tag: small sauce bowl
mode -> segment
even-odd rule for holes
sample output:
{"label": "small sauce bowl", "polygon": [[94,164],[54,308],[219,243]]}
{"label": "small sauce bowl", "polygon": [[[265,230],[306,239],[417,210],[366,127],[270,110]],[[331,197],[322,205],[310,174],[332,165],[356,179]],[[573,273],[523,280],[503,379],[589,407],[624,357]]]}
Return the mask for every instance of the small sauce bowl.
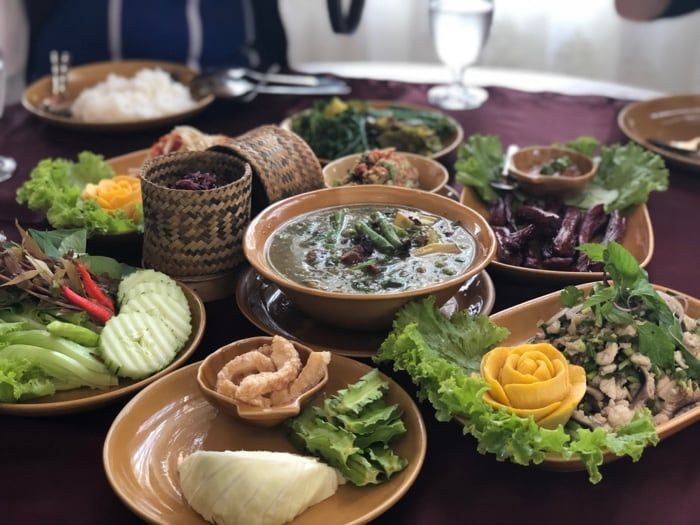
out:
{"label": "small sauce bowl", "polygon": [[[597,167],[591,158],[573,150],[554,146],[531,146],[520,150],[512,156],[509,171],[510,176],[514,178],[526,192],[536,195],[574,193],[581,191],[591,182],[596,173]],[[568,157],[580,173],[574,176],[548,175],[533,173],[533,170],[561,157]]]}
{"label": "small sauce bowl", "polygon": [[[328,370],[319,383],[287,405],[262,408],[238,402],[231,398],[216,391],[217,373],[230,361],[240,355],[272,343],[272,337],[266,337],[260,336],[236,341],[222,347],[211,354],[201,363],[197,372],[197,380],[199,388],[207,401],[223,412],[235,418],[259,427],[272,427],[278,425],[287,419],[298,415],[301,411],[302,406],[308,402],[328,381]],[[292,342],[299,355],[303,368],[313,350],[296,342]]]}

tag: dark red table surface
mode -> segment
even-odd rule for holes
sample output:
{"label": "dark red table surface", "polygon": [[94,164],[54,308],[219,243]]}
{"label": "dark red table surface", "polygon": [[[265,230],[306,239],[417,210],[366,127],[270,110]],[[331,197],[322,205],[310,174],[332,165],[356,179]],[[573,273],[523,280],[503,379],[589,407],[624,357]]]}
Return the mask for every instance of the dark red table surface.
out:
{"label": "dark red table surface", "polygon": [[[459,426],[437,422],[429,405],[420,406],[427,427],[428,449],[422,472],[409,492],[376,523],[433,524],[471,522],[481,525],[508,523],[644,523],[700,524],[697,498],[700,493],[700,425],[693,426],[647,451],[636,465],[625,459],[604,467],[602,483],[592,486],[584,473],[558,473],[497,462],[494,457],[477,454],[473,438],[462,436]],[[134,523],[139,521],[115,496],[105,477],[102,464],[102,444],[110,424],[127,399],[89,413],[43,418],[0,417],[0,523],[51,523],[55,524]],[[479,110],[451,113],[469,133],[497,133],[505,143],[529,144],[558,142],[584,134],[596,136],[605,144],[625,140],[616,123],[617,114],[626,102],[598,96],[568,96],[550,93],[528,93],[492,87],[489,101]],[[0,155],[10,155],[18,161],[19,169],[13,180],[0,184],[0,226],[11,236],[15,217],[25,226],[41,226],[43,217],[15,203],[14,193],[36,162],[50,155],[72,158],[85,148],[111,157],[149,146],[164,130],[127,134],[101,135],[53,128],[32,117],[19,106],[13,106],[0,118]],[[656,241],[655,255],[648,269],[653,281],[700,297],[698,226],[700,222],[700,174],[672,168],[669,192],[652,195],[649,205]],[[275,123],[311,103],[303,98],[261,96],[248,106],[219,102],[188,123],[210,133],[237,134],[264,123]],[[233,298],[207,304],[207,333],[192,361],[199,360],[223,343],[260,333],[240,315]],[[427,86],[379,81],[351,81],[355,97],[424,103]],[[545,287],[496,279],[496,311],[552,290]],[[391,373],[410,393],[416,393],[405,375]],[[119,257],[120,247],[110,253]]]}

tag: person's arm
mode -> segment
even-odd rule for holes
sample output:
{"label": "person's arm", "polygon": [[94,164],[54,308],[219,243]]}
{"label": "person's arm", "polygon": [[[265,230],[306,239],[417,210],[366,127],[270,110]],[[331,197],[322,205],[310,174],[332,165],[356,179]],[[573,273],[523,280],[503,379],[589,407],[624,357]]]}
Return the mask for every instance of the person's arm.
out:
{"label": "person's arm", "polygon": [[615,0],[615,4],[618,14],[624,18],[637,21],[646,21],[666,17],[671,17],[678,16],[689,13],[700,8],[698,0]]}

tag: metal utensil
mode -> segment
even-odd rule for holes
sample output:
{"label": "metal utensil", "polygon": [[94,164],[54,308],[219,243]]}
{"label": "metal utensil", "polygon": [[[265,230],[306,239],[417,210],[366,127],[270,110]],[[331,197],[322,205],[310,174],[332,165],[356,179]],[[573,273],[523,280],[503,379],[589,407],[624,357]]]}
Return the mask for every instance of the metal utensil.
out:
{"label": "metal utensil", "polygon": [[342,81],[336,79],[332,79],[310,75],[281,74],[276,71],[263,73],[252,69],[244,68],[231,68],[217,73],[235,79],[245,78],[253,80],[257,82],[262,82],[264,78],[267,83],[313,87],[342,83]]}
{"label": "metal utensil", "polygon": [[670,140],[668,141],[656,138],[649,138],[647,139],[650,143],[663,148],[680,153],[691,155],[700,155],[700,136],[687,140]]}
{"label": "metal utensil", "polygon": [[71,115],[71,103],[66,98],[71,57],[69,52],[65,51],[59,52],[56,50],[52,50],[49,55],[51,75],[51,96],[45,98],[42,102],[42,110],[58,115],[67,116]]}
{"label": "metal utensil", "polygon": [[0,156],[0,182],[4,182],[12,177],[17,167],[17,161],[13,158],[4,156]]}
{"label": "metal utensil", "polygon": [[197,99],[213,93],[217,97],[245,101],[245,96],[255,90],[259,94],[292,95],[344,95],[350,93],[350,87],[344,83],[336,83],[327,85],[309,86],[269,85],[259,82],[257,85],[245,78],[233,78],[229,76],[217,74],[195,78],[190,85],[190,90]]}
{"label": "metal utensil", "polygon": [[491,181],[490,185],[495,189],[506,191],[511,191],[517,189],[517,184],[509,178],[509,169],[512,157],[519,149],[519,146],[512,144],[507,148],[500,180]]}
{"label": "metal utensil", "polygon": [[246,103],[251,102],[259,94],[261,89],[268,84],[270,77],[277,73],[280,69],[280,65],[274,62],[268,69],[265,74],[259,77],[255,86],[252,91],[243,97],[242,101]]}

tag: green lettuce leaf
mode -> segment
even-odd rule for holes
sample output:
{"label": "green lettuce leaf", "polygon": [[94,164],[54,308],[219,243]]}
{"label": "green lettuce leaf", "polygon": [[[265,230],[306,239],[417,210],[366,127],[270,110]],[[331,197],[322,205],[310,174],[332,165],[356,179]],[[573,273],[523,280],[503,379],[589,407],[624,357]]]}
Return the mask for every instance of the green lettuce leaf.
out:
{"label": "green lettuce leaf", "polygon": [[565,147],[591,157],[594,155],[600,143],[596,138],[589,136],[581,136],[565,143]]}
{"label": "green lettuce leaf", "polygon": [[567,204],[573,205],[587,209],[599,204],[604,204],[607,212],[626,209],[632,206],[646,202],[651,191],[666,191],[668,187],[668,179],[669,173],[661,157],[640,147],[635,144],[631,143],[623,146],[617,145],[602,148],[601,157],[596,176],[591,184],[580,194],[567,200]]}
{"label": "green lettuce leaf", "polygon": [[458,158],[455,164],[457,182],[463,185],[472,187],[483,201],[491,202],[497,199],[498,195],[490,185],[499,175],[502,169],[504,160],[503,148],[500,139],[495,136],[484,136],[476,134],[470,137],[467,142],[461,145],[458,150]]}
{"label": "green lettuce leaf", "polygon": [[0,402],[5,403],[13,403],[22,400],[54,394],[56,389],[50,378],[39,368],[33,365],[30,360],[19,358],[13,358],[11,359],[0,359]]}
{"label": "green lettuce leaf", "polygon": [[[456,419],[462,423],[464,432],[475,437],[479,453],[493,453],[498,460],[509,460],[522,465],[541,463],[547,455],[551,454],[567,458],[578,457],[586,466],[591,482],[596,483],[601,479],[599,467],[602,463],[604,454],[608,449],[618,455],[627,455],[636,461],[644,447],[658,441],[650,414],[646,412],[635,417],[631,423],[615,432],[595,431],[580,428],[572,435],[561,426],[553,430],[540,428],[532,418],[521,418],[507,411],[496,409],[484,402],[483,396],[490,386],[476,374],[471,373],[448,356],[464,353],[471,356],[475,353],[483,354],[500,341],[495,335],[495,324],[492,329],[494,336],[486,339],[475,337],[473,341],[482,341],[482,346],[459,347],[454,337],[436,337],[435,332],[452,333],[457,322],[474,331],[478,324],[468,325],[460,318],[468,315],[464,312],[457,313],[451,320],[431,316],[429,322],[424,324],[424,308],[406,306],[401,312],[392,332],[382,345],[375,359],[380,362],[393,362],[393,369],[407,372],[418,387],[419,398],[430,402],[436,410],[436,418],[441,421]],[[436,348],[429,342],[441,341],[442,347]]]}

